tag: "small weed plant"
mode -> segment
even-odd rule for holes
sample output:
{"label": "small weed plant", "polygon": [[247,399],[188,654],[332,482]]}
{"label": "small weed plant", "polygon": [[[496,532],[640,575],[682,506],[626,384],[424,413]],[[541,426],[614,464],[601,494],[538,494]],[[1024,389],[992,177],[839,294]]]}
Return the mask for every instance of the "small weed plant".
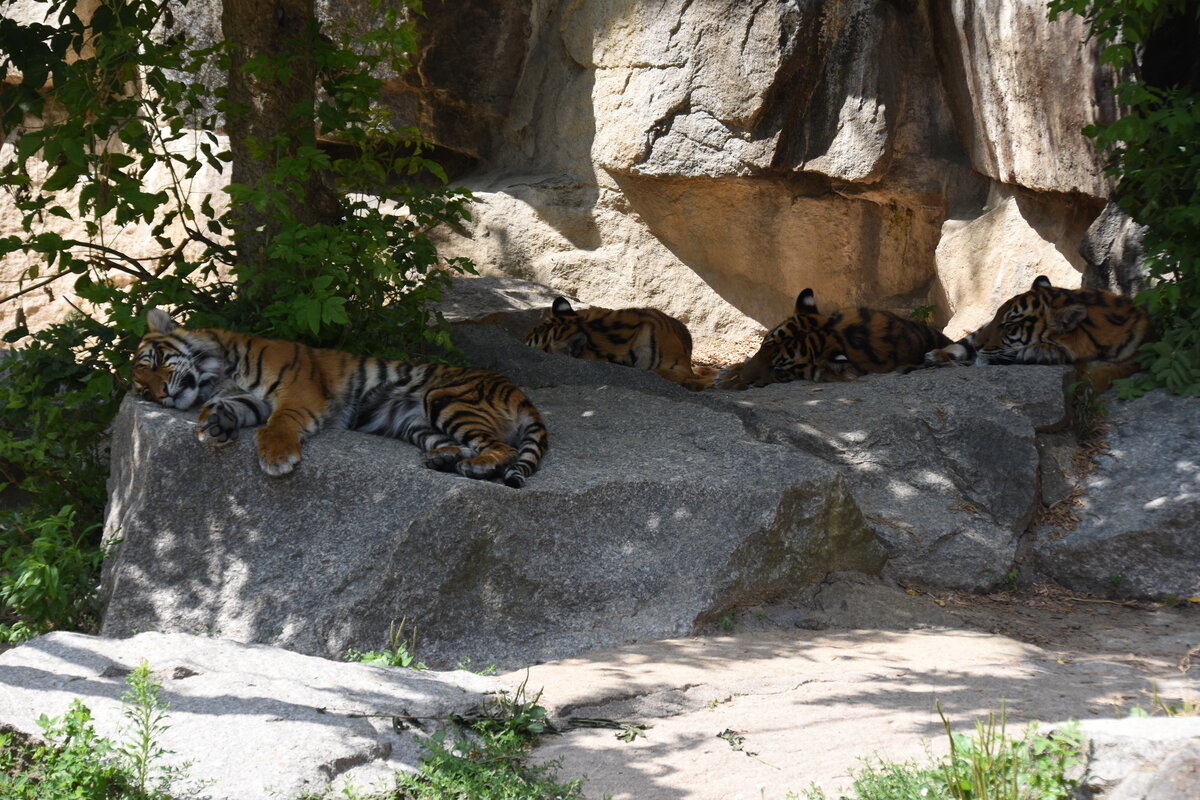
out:
{"label": "small weed plant", "polygon": [[[1071,800],[1076,781],[1069,776],[1071,769],[1081,762],[1082,741],[1076,724],[1065,726],[1048,735],[1039,734],[1036,724],[1029,725],[1016,739],[1007,732],[1005,711],[990,713],[985,721],[976,722],[974,735],[955,733],[938,704],[938,708],[950,745],[950,752],[939,760],[930,759],[925,765],[914,761],[891,763],[864,758],[862,768],[854,773],[851,795],[839,795],[838,800]],[[815,785],[804,796],[806,800],[830,800],[824,791]]]}
{"label": "small weed plant", "polygon": [[408,640],[404,639],[405,617],[397,626],[394,620],[389,627],[389,643],[387,649],[380,651],[360,651],[356,649],[348,649],[343,655],[343,660],[376,666],[399,667],[420,670],[428,669],[427,665],[415,659],[416,645],[416,630],[415,625]]}
{"label": "small weed plant", "polygon": [[524,681],[513,694],[502,693],[490,697],[474,716],[457,720],[462,726],[456,736],[441,730],[420,741],[424,752],[419,769],[413,773],[396,773],[394,787],[387,789],[361,790],[352,788],[305,796],[302,800],[482,800],[584,800],[581,791],[584,779],[560,780],[557,775],[561,760],[535,765],[528,763],[529,753],[540,735],[550,729],[547,710],[539,704],[540,694],[529,697]]}
{"label": "small weed plant", "polygon": [[160,686],[154,680],[144,662],[126,678],[128,690],[123,697],[124,712],[129,725],[124,742],[115,742],[96,733],[91,712],[81,701],[75,700],[63,716],[52,718],[42,715],[39,722],[44,741],[40,742],[13,732],[0,732],[0,797],[11,800],[169,800],[171,787],[185,776],[185,770],[169,768],[159,763],[166,752],[157,741],[166,728],[164,722],[167,706],[159,697]]}

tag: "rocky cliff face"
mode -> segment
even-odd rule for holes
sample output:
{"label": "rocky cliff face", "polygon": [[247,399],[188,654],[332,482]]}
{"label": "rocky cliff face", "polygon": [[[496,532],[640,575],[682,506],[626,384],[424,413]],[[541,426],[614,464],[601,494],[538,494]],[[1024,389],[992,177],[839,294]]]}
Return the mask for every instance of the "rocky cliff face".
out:
{"label": "rocky cliff face", "polygon": [[1060,285],[1079,286],[1085,265],[1077,246],[1108,192],[1098,157],[1079,129],[1115,113],[1106,91],[1111,84],[1077,18],[1048,23],[1041,0],[832,0],[828,2],[709,0],[581,0],[569,3],[477,0],[431,7],[421,24],[428,43],[418,69],[392,86],[397,107],[417,116],[435,140],[462,156],[456,178],[477,191],[480,203],[471,230],[444,238],[448,250],[473,256],[485,272],[535,279],[597,305],[655,304],[684,318],[702,335],[736,330],[754,320],[767,326],[787,315],[799,290],[811,286],[829,308],[868,304],[904,310],[934,302],[953,335],[990,315],[996,303],[1045,273]]}
{"label": "rocky cliff face", "polygon": [[[1098,157],[1080,127],[1113,116],[1110,80],[1077,18],[1048,23],[1043,0],[487,0],[429,3],[419,23],[422,48],[414,68],[388,81],[383,97],[399,124],[415,123],[436,142],[453,179],[477,192],[474,220],[466,231],[443,234],[445,252],[473,256],[483,273],[532,279],[597,306],[654,305],[681,317],[701,336],[744,334],[787,316],[799,291],[812,286],[824,309],[868,304],[904,312],[931,303],[953,337],[989,318],[997,304],[1045,273],[1058,285],[1079,286],[1085,266],[1079,243],[1109,194]],[[187,23],[201,39],[218,29],[219,3],[192,3]],[[317,4],[323,17],[375,19],[365,0]],[[0,232],[20,228],[0,215]],[[49,300],[28,296],[27,312]]]}

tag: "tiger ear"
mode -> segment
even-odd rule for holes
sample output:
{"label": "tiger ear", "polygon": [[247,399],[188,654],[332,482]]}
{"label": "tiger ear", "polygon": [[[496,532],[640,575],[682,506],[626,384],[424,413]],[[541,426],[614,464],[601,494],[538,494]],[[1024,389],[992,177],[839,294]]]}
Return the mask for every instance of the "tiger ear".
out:
{"label": "tiger ear", "polygon": [[168,333],[178,326],[170,317],[167,313],[157,308],[150,308],[147,313],[147,317],[148,327],[151,332],[162,334]]}
{"label": "tiger ear", "polygon": [[1085,306],[1080,304],[1075,304],[1063,308],[1055,317],[1051,327],[1053,331],[1063,333],[1071,332],[1077,328],[1087,318],[1087,310]]}
{"label": "tiger ear", "polygon": [[554,316],[575,316],[576,312],[566,298],[559,297],[554,300],[552,307],[552,312]]}
{"label": "tiger ear", "polygon": [[1040,275],[1034,280],[1032,288],[1035,290],[1040,289],[1045,289],[1052,288],[1052,284],[1046,275]]}
{"label": "tiger ear", "polygon": [[797,296],[795,309],[797,314],[819,313],[815,302],[813,289],[807,288]]}

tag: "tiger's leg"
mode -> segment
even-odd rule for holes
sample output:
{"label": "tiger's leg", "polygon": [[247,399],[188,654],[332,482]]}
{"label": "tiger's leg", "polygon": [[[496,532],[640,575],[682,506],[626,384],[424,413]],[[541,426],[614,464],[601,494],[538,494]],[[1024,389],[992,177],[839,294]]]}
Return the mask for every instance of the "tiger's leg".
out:
{"label": "tiger's leg", "polygon": [[197,436],[200,441],[219,447],[226,445],[236,440],[240,428],[260,426],[270,415],[272,410],[269,402],[248,393],[237,390],[226,392],[220,392],[208,400],[201,409],[197,425]]}
{"label": "tiger's leg", "polygon": [[1010,365],[1014,364],[1035,365],[1064,365],[1076,363],[1070,354],[1058,345],[1046,342],[1035,343],[1010,349],[984,352],[980,354],[979,363],[993,365]]}
{"label": "tiger's leg", "polygon": [[698,391],[712,386],[712,377],[706,379],[696,375],[689,367],[679,364],[666,368],[659,368],[652,370],[657,375],[693,391]]}
{"label": "tiger's leg", "polygon": [[1121,362],[1076,362],[1074,370],[1064,373],[1062,385],[1063,389],[1064,413],[1062,418],[1054,423],[1034,428],[1036,433],[1053,433],[1073,428],[1077,431],[1094,426],[1094,421],[1085,418],[1096,413],[1093,408],[1095,398],[1107,391],[1114,380],[1131,376],[1141,368],[1135,361]]}

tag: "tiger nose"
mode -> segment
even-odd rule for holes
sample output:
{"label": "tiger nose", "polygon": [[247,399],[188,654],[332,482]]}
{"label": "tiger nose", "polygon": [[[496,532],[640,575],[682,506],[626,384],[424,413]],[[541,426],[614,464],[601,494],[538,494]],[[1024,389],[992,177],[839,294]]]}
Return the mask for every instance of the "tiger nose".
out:
{"label": "tiger nose", "polygon": [[159,389],[158,393],[159,399],[167,397],[167,388],[164,383]]}

